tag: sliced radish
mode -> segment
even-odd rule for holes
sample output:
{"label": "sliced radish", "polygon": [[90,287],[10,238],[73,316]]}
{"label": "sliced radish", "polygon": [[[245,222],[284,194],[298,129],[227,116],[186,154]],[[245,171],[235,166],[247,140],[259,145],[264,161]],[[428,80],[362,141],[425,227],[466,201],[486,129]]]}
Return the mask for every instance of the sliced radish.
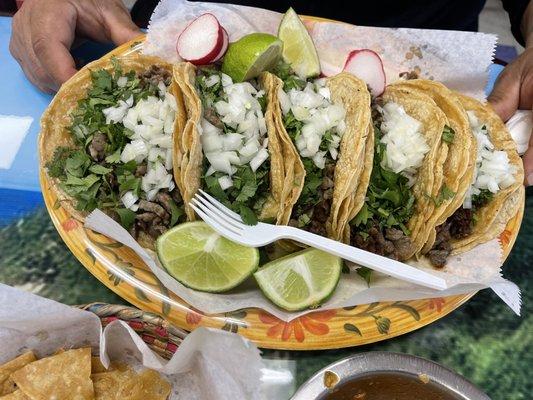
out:
{"label": "sliced radish", "polygon": [[348,56],[343,70],[351,73],[366,82],[370,89],[371,93],[374,97],[381,95],[385,89],[386,81],[382,60],[377,53],[369,49],[352,50]]}
{"label": "sliced radish", "polygon": [[181,58],[196,65],[203,65],[211,63],[218,55],[222,49],[224,41],[224,32],[216,17],[210,13],[205,13],[194,20],[184,29],[178,38],[176,47],[178,53]]}
{"label": "sliced radish", "polygon": [[223,57],[227,50],[229,43],[229,36],[227,32],[224,28],[222,28],[223,32],[223,44],[221,49],[219,53],[212,62],[216,62],[220,60]]}

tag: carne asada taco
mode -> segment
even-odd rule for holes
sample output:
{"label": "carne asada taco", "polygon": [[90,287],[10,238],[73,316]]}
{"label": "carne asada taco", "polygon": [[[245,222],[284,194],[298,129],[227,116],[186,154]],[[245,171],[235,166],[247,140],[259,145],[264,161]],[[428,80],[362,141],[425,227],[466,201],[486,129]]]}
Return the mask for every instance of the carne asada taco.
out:
{"label": "carne asada taco", "polygon": [[438,196],[443,182],[444,164],[448,151],[448,144],[444,136],[448,129],[446,116],[430,97],[409,88],[392,85],[387,87],[383,95],[376,99],[373,110],[373,119],[375,143],[370,161],[372,165],[370,177],[360,209],[357,214],[350,219],[350,243],[355,246],[396,260],[407,260],[423,247],[432,227],[429,223],[436,207],[433,197]]}
{"label": "carne asada taco", "polygon": [[[271,93],[266,94],[264,88],[272,84],[270,76],[264,73],[258,79],[234,84],[229,76],[221,72],[214,66],[198,68],[185,61],[174,66],[174,79],[184,100],[187,122],[175,139],[174,155],[179,173],[178,184],[187,205],[200,187],[240,215],[246,223],[253,224],[260,220],[280,221],[284,201],[298,186],[303,174],[297,170],[297,154],[287,138],[282,137],[272,124],[273,103]],[[194,211],[187,206],[186,210],[189,221],[195,219]]]}
{"label": "carne asada taco", "polygon": [[432,264],[438,267],[443,267],[449,254],[457,254],[468,250],[479,244],[490,240],[498,236],[504,229],[509,219],[516,214],[520,204],[523,176],[523,167],[514,142],[502,121],[488,105],[485,106],[478,101],[460,94],[455,94],[467,113],[470,126],[477,144],[477,155],[474,176],[466,185],[466,195],[462,204],[445,222],[436,228],[436,240],[427,254]]}
{"label": "carne asada taco", "polygon": [[287,66],[282,64],[271,76],[273,84],[268,91],[275,103],[274,124],[282,137],[290,138],[292,147],[296,147],[299,154],[298,169],[304,172],[306,178],[300,180],[297,188],[284,203],[284,211],[280,223],[294,226],[338,240],[344,240],[346,235],[345,228],[350,215],[357,212],[356,207],[363,202],[364,192],[360,180],[368,180],[369,173],[367,160],[372,153],[373,133],[371,126],[370,94],[364,82],[350,74],[342,73],[330,78],[323,78],[305,81],[292,74]]}
{"label": "carne asada taco", "polygon": [[153,248],[154,240],[167,229],[185,219],[182,199],[173,177],[173,161],[172,152],[174,132],[183,121],[182,101],[177,97],[172,80],[172,66],[155,57],[133,54],[126,57],[99,60],[89,64],[63,85],[42,117],[40,139],[40,158],[60,202],[72,215],[81,220],[95,208],[99,208],[121,223],[143,246]]}
{"label": "carne asada taco", "polygon": [[427,241],[422,250],[424,254],[432,247],[436,237],[435,227],[445,222],[461,205],[468,189],[468,184],[473,179],[476,156],[476,147],[466,112],[458,98],[448,89],[440,83],[422,79],[414,79],[396,83],[393,85],[402,88],[410,88],[416,91],[429,96],[446,115],[448,128],[443,133],[443,140],[448,141],[448,151],[444,165],[443,183],[438,194],[433,194],[435,209],[428,224],[431,230]]}

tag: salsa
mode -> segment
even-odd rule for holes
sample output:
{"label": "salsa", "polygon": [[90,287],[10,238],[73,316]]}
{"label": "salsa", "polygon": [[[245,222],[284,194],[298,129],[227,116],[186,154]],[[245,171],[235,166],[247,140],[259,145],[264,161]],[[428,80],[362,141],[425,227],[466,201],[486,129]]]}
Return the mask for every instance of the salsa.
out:
{"label": "salsa", "polygon": [[415,376],[407,373],[391,372],[376,372],[378,373],[365,374],[354,379],[348,380],[332,387],[330,391],[324,396],[319,397],[319,400],[458,400],[463,399],[445,387],[428,379],[426,375]]}

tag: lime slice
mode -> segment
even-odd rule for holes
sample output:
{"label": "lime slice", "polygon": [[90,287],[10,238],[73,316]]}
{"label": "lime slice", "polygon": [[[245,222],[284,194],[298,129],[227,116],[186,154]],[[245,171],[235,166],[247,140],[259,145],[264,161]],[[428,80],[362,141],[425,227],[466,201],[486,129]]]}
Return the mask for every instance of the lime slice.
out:
{"label": "lime slice", "polygon": [[208,292],[221,292],[234,288],[253,273],[257,268],[259,261],[259,253],[257,249],[240,245],[224,238],[214,231],[205,222],[192,222],[182,224],[168,231],[157,239],[157,252],[160,262],[173,277],[183,284],[196,290]]}
{"label": "lime slice", "polygon": [[282,41],[275,36],[264,33],[253,33],[243,37],[235,42],[230,44],[224,58],[221,71],[230,76],[234,82],[240,82],[248,80],[258,76],[261,72],[272,69],[278,62],[281,56],[283,45]]}
{"label": "lime slice", "polygon": [[305,26],[299,17],[293,9],[289,8],[285,14],[278,28],[278,36],[284,43],[282,56],[284,60],[289,63],[296,74],[303,79],[320,75],[320,64],[318,55],[312,39],[309,34]]}
{"label": "lime slice", "polygon": [[258,271],[254,275],[264,295],[279,307],[289,311],[295,311],[317,306],[332,294],[339,280],[343,260],[337,257],[316,249],[307,249],[273,261],[265,265]]}

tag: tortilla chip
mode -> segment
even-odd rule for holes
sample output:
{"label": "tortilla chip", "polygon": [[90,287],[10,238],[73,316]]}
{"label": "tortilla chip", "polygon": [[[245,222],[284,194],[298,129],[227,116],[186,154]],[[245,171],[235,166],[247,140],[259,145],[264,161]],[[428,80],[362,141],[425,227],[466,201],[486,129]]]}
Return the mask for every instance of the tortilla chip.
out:
{"label": "tortilla chip", "polygon": [[92,378],[94,384],[95,396],[95,400],[164,400],[168,398],[172,386],[155,371],[151,370],[146,370],[138,374],[129,369],[125,371],[116,371],[94,374]]}
{"label": "tortilla chip", "polygon": [[94,374],[105,372],[113,371],[115,370],[124,371],[128,369],[127,365],[119,362],[113,362],[115,361],[110,362],[109,368],[107,370],[103,365],[100,360],[100,357],[94,356],[95,357],[91,357],[91,373]]}
{"label": "tortilla chip", "polygon": [[2,396],[13,392],[16,390],[16,386],[10,375],[14,372],[20,369],[30,363],[36,360],[35,354],[31,351],[29,351],[0,366],[0,396]]}
{"label": "tortilla chip", "polygon": [[48,400],[53,398],[59,400],[90,400],[94,399],[93,385],[90,378],[91,370],[91,348],[82,348],[80,349],[69,350],[59,354],[35,361],[14,372],[11,376],[13,380],[24,393],[33,400]]}
{"label": "tortilla chip", "polygon": [[104,372],[108,371],[101,362],[100,357],[93,356],[92,358],[91,356],[91,374],[95,374]]}
{"label": "tortilla chip", "polygon": [[24,394],[21,390],[17,390],[13,392],[4,396],[2,396],[1,395],[0,400],[32,400]]}

